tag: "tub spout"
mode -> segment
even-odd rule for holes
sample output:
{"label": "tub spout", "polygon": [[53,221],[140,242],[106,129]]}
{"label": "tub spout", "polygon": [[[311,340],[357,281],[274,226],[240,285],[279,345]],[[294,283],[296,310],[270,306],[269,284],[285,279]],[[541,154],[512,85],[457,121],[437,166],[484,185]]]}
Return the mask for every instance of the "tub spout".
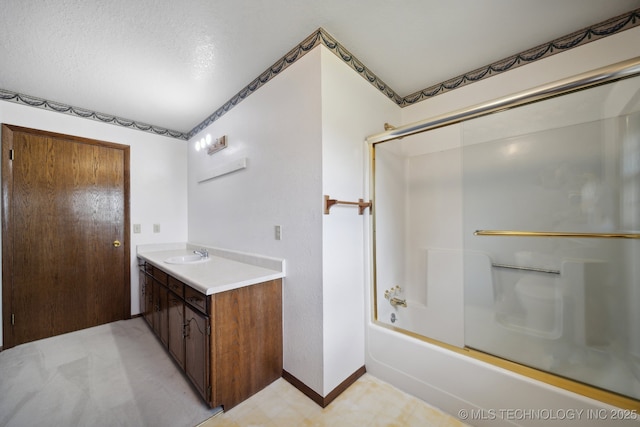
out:
{"label": "tub spout", "polygon": [[406,308],[407,306],[406,300],[405,299],[401,299],[396,297],[392,297],[391,299],[390,297],[390,304],[395,307],[399,306],[404,307]]}

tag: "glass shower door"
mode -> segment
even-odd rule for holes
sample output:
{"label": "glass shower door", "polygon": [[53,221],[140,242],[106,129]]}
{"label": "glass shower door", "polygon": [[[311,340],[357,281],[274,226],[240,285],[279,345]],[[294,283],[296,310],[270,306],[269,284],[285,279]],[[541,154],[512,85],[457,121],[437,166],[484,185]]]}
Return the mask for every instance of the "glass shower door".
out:
{"label": "glass shower door", "polygon": [[462,174],[463,190],[464,280],[464,340],[466,346],[516,362],[638,399],[640,393],[640,239],[630,237],[640,234],[640,78],[629,79],[468,121],[463,124]]}

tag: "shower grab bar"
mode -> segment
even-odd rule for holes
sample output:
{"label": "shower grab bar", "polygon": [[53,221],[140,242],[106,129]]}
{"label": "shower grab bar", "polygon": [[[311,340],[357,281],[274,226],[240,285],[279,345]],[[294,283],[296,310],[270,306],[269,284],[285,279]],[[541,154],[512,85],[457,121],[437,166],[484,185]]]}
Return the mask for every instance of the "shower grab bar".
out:
{"label": "shower grab bar", "polygon": [[523,231],[499,230],[476,230],[473,235],[480,236],[507,236],[530,237],[555,237],[578,238],[615,238],[636,239],[640,239],[640,234],[632,233],[586,233],[564,232],[545,232]]}
{"label": "shower grab bar", "polygon": [[558,270],[554,270],[535,267],[528,267],[505,264],[492,263],[492,267],[497,268],[509,269],[527,271],[543,273],[550,274],[560,275],[562,273]]}

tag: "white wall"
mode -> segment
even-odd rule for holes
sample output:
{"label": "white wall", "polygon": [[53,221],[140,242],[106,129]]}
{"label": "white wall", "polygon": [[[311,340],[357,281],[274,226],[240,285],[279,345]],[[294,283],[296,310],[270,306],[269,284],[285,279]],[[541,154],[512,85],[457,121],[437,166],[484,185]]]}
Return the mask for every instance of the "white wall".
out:
{"label": "white wall", "polygon": [[[130,212],[131,224],[141,224],[142,232],[136,235],[130,229],[131,267],[131,314],[139,314],[138,277],[135,245],[160,242],[186,241],[187,232],[186,156],[187,143],[184,141],[72,116],[9,102],[0,102],[0,122],[3,123],[112,142],[130,146]],[[153,224],[161,224],[160,233],[153,233]]]}
{"label": "white wall", "polygon": [[[224,248],[282,258],[286,259],[286,275],[283,292],[284,368],[318,393],[323,391],[323,353],[322,330],[323,315],[322,286],[322,150],[320,82],[320,49],[314,49],[197,135],[194,141],[209,133],[214,139],[227,134],[228,147],[211,156],[195,151],[193,142],[189,144],[188,158],[189,220],[189,241]],[[223,166],[239,158],[247,158],[247,168],[201,183],[196,182],[198,175],[204,171]],[[282,226],[282,240],[275,240],[274,225]]]}
{"label": "white wall", "polygon": [[[513,373],[411,338],[399,336],[370,323],[367,329],[367,369],[373,374],[439,407],[455,416],[463,408],[499,409],[504,408],[536,409],[572,409],[609,408],[604,404],[521,376]],[[635,28],[490,78],[422,102],[402,110],[402,124],[407,124],[530,88],[637,56],[640,52],[640,28]],[[583,419],[549,421],[541,423],[530,420],[512,420],[502,423],[498,420],[467,420],[474,425],[598,425],[603,421]]]}
{"label": "white wall", "polygon": [[[364,339],[365,323],[365,254],[363,247],[366,220],[371,214],[368,208],[361,217],[357,207],[336,205],[331,208],[330,214],[323,216],[323,240],[324,396],[330,392],[356,370],[364,365],[365,343]],[[354,202],[361,198],[368,200],[365,193],[366,165],[369,161],[368,147],[364,140],[367,135],[383,131],[385,122],[399,121],[400,109],[326,48],[322,48],[322,160],[323,194],[335,199]]]}
{"label": "white wall", "polygon": [[[283,302],[284,369],[323,397],[364,364],[364,296],[363,219],[354,208],[333,207],[331,215],[323,215],[323,194],[342,200],[356,200],[364,195],[365,135],[382,130],[384,120],[393,114],[399,119],[399,109],[321,45],[309,53],[193,138],[189,148],[189,241],[286,259]],[[194,142],[209,133],[214,139],[227,134],[229,147],[211,156],[195,151]],[[200,174],[242,158],[247,158],[247,168],[201,183],[197,182]],[[282,241],[274,240],[274,225],[282,226]]]}

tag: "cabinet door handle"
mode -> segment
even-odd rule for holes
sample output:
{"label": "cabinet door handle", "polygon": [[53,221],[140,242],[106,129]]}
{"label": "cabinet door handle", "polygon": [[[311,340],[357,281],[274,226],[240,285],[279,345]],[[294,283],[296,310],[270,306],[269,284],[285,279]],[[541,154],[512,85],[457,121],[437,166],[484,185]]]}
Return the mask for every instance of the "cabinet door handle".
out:
{"label": "cabinet door handle", "polygon": [[186,323],[184,324],[183,325],[183,338],[185,338],[189,337],[189,325],[190,324]]}

